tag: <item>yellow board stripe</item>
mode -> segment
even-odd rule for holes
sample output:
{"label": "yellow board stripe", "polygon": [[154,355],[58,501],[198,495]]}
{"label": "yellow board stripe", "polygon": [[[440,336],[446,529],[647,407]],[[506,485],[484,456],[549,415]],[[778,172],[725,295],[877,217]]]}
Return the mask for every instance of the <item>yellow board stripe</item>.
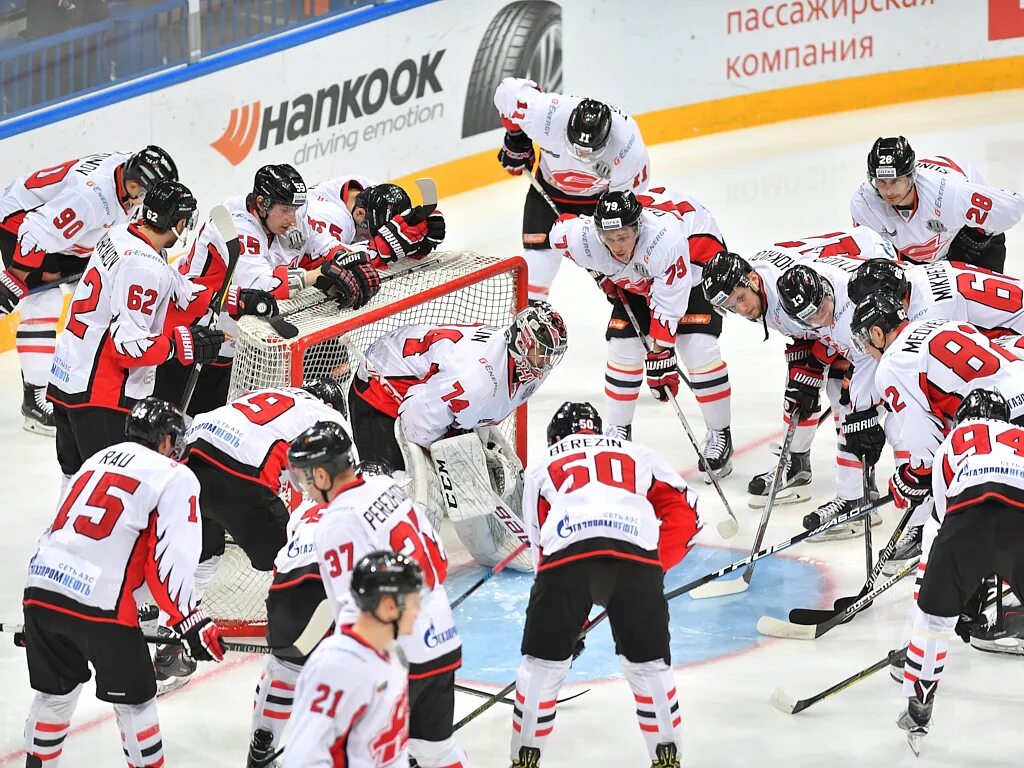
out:
{"label": "yellow board stripe", "polygon": [[[1024,56],[1017,56],[875,74],[729,97],[637,115],[646,144],[651,145],[770,123],[906,102],[1020,88],[1024,88]],[[447,197],[508,179],[496,159],[498,147],[394,179],[395,183],[412,190],[415,178],[430,177],[436,181],[441,195]],[[17,313],[0,320],[0,352],[14,348],[17,317]]]}

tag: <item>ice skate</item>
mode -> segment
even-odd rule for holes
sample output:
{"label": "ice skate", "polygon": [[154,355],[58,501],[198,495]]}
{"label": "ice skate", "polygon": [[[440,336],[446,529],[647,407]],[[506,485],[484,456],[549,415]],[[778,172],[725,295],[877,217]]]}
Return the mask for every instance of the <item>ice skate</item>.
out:
{"label": "ice skate", "polygon": [[[731,457],[733,452],[730,427],[719,430],[707,430],[699,464],[700,471],[707,473],[709,469],[720,479],[729,475],[732,471]],[[705,483],[711,484],[710,475],[705,478]]]}
{"label": "ice skate", "polygon": [[[785,464],[783,478],[776,492],[775,505],[797,504],[810,499],[810,493],[802,487],[811,484],[812,476],[810,461],[810,451],[799,453],[790,453]],[[767,504],[768,496],[777,466],[777,462],[772,469],[754,476],[748,484],[749,506],[756,509],[762,508]],[[776,451],[780,450],[777,446],[773,446]]]}

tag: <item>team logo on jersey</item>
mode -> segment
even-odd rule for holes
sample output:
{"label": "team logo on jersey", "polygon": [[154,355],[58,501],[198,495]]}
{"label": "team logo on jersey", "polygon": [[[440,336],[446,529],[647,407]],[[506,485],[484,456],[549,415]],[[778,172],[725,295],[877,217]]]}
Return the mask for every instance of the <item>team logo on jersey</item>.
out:
{"label": "team logo on jersey", "polygon": [[931,219],[926,221],[926,226],[930,231],[938,233],[947,232],[947,227],[940,221],[935,219]]}
{"label": "team logo on jersey", "polygon": [[453,625],[447,629],[439,633],[436,630],[433,621],[424,634],[424,644],[429,648],[435,648],[453,639],[458,636],[458,631],[457,627]]}
{"label": "team logo on jersey", "polygon": [[407,691],[397,698],[393,707],[388,725],[372,740],[370,745],[377,765],[386,766],[395,760],[407,743],[409,738],[408,729],[409,705]]}

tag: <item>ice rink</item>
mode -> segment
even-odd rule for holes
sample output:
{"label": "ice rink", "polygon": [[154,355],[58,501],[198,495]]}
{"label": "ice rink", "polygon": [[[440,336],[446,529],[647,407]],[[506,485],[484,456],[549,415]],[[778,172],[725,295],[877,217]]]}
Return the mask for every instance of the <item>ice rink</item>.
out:
{"label": "ice rink", "polygon": [[[917,760],[894,721],[905,705],[898,688],[884,671],[799,715],[783,715],[767,703],[776,685],[804,699],[903,646],[911,591],[909,578],[884,595],[867,612],[816,641],[777,640],[758,635],[754,624],[763,613],[783,618],[792,607],[830,607],[835,596],[856,594],[864,577],[864,545],[858,540],[802,545],[758,565],[748,593],[700,602],[685,596],[673,600],[673,651],[685,735],[684,766],[1020,766],[1020,737],[1014,729],[1024,714],[1024,659],[985,655],[956,642],[952,643],[932,729]],[[712,210],[731,249],[743,255],[774,242],[833,231],[849,226],[848,199],[864,176],[866,153],[878,135],[904,134],[921,157],[942,153],[974,162],[993,185],[1024,193],[1024,90],[895,106],[778,124],[652,147],[652,181],[694,195]],[[781,436],[780,411],[784,372],[781,336],[762,343],[761,328],[734,316],[726,320],[722,343],[732,382],[734,473],[722,482],[743,528],[735,539],[723,543],[714,528],[725,513],[713,490],[698,481],[707,525],[693,553],[667,579],[674,586],[746,555],[760,512],[747,507],[746,482],[774,462],[767,445]],[[19,374],[14,352],[0,356],[0,465],[7,490],[0,556],[0,621],[19,622],[24,572],[36,538],[53,517],[60,477],[52,441],[21,430]],[[629,688],[618,673],[606,625],[595,632],[562,695],[590,691],[561,707],[541,763],[545,766],[648,766]],[[168,766],[244,766],[254,690],[262,658],[235,654],[219,666],[204,664],[188,686],[158,701]],[[555,408],[568,398],[602,405],[607,303],[586,272],[566,263],[557,278],[550,300],[566,319],[570,336],[567,357],[530,403],[530,450],[542,448],[544,428]],[[528,577],[501,574],[457,609],[467,658],[459,681],[496,690],[514,678]],[[462,195],[440,200],[449,228],[444,248],[510,256],[519,252],[520,214],[527,181],[512,179]],[[64,746],[61,766],[115,766],[124,764],[111,707],[95,700],[88,684]],[[21,729],[31,696],[23,654],[0,636],[0,766],[24,764]],[[765,541],[772,544],[801,530],[800,518],[833,495],[834,431],[824,424],[814,442],[812,502],[775,509]],[[653,446],[694,479],[695,457],[669,406],[654,402],[645,389],[634,425],[634,438]],[[457,733],[474,767],[508,766],[511,708],[500,703]],[[1007,234],[1007,272],[1024,275],[1023,224]],[[480,571],[470,566],[454,569],[448,592],[455,597]],[[699,438],[704,430],[696,404],[685,390],[678,399]],[[874,535],[876,550],[884,545],[898,516],[890,506]],[[476,707],[482,700],[459,694],[456,717]],[[893,465],[888,451],[877,473],[881,484]]]}

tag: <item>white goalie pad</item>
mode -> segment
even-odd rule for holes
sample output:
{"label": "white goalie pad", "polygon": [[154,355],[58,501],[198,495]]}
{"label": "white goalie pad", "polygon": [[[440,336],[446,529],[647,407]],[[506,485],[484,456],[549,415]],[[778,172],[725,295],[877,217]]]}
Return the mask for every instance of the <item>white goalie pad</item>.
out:
{"label": "white goalie pad", "polygon": [[399,483],[411,499],[426,512],[435,530],[440,533],[445,507],[441,494],[436,471],[428,453],[418,445],[408,441],[404,434],[401,418],[395,420],[395,436],[402,454],[406,469],[406,478]]}
{"label": "white goalie pad", "polygon": [[[518,511],[522,506],[511,507],[504,496],[521,499],[523,482],[517,477],[510,485],[506,477],[510,460],[499,447],[486,452],[480,436],[472,433],[438,441],[430,448],[445,509],[460,539],[472,556],[482,565],[494,566],[529,541]],[[533,569],[530,551],[526,548],[507,567],[520,571],[529,571]],[[492,476],[503,484],[500,495],[492,486]],[[495,441],[484,436],[492,446],[498,446]]]}

